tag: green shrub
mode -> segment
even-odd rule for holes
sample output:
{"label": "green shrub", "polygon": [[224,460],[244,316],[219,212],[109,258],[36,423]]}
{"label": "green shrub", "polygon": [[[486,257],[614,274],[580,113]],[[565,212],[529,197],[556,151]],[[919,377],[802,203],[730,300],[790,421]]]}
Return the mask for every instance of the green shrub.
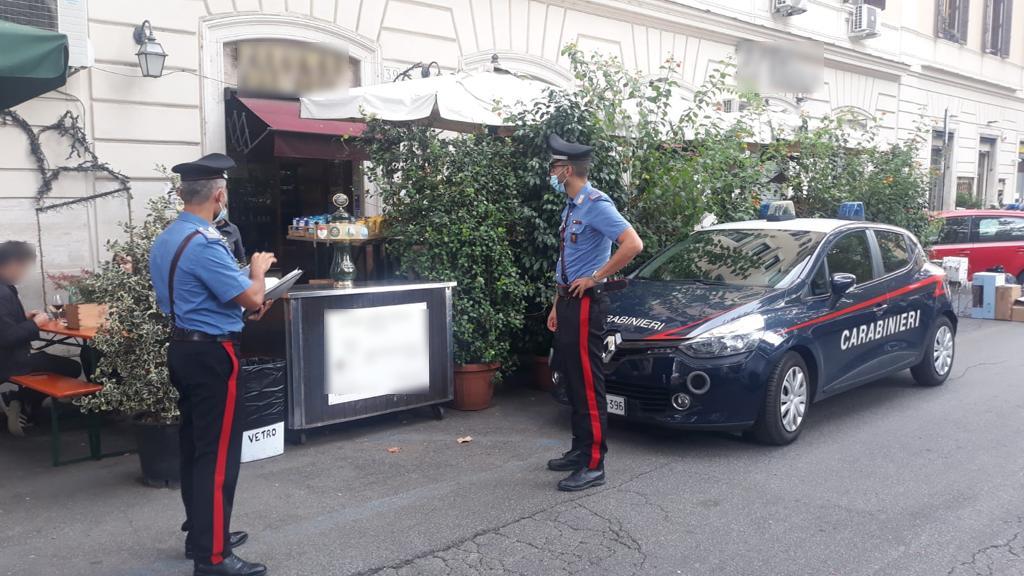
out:
{"label": "green shrub", "polygon": [[455,362],[460,364],[502,362],[506,367],[515,364],[510,348],[523,324],[527,288],[517,269],[510,238],[510,226],[522,217],[516,191],[508,186],[513,179],[512,166],[519,160],[504,140],[474,135],[446,138],[436,131],[421,127],[400,127],[371,120],[368,132],[373,170],[370,177],[380,190],[388,219],[389,249],[398,256],[400,272],[408,277],[439,281],[457,281],[453,302]]}
{"label": "green shrub", "polygon": [[121,225],[126,239],[108,241],[107,249],[114,257],[101,265],[99,269],[85,278],[84,282],[92,300],[110,305],[109,324],[99,331],[92,344],[102,355],[95,377],[96,382],[103,385],[103,391],[79,399],[75,402],[85,411],[114,411],[126,414],[142,414],[152,421],[168,423],[178,418],[177,393],[170,382],[166,364],[166,350],[170,335],[169,319],[158,308],[149,273],[149,252],[154,240],[173,218],[174,212],[165,197],[149,201],[149,212],[141,226]]}

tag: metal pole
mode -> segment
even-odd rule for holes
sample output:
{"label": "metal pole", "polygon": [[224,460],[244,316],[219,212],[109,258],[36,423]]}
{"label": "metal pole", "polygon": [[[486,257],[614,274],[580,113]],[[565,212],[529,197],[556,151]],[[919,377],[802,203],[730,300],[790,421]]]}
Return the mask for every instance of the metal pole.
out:
{"label": "metal pole", "polygon": [[[942,166],[940,188],[941,196],[940,205],[940,209],[945,209],[945,192],[947,173],[947,169],[949,153],[948,146],[948,106],[944,113],[942,152]],[[956,209],[956,201],[954,193],[953,208]]]}
{"label": "metal pole", "polygon": [[42,242],[42,234],[40,212],[38,208],[35,211],[38,244],[37,248],[42,288],[42,302],[43,310],[46,310],[48,303],[47,296],[44,254]]}

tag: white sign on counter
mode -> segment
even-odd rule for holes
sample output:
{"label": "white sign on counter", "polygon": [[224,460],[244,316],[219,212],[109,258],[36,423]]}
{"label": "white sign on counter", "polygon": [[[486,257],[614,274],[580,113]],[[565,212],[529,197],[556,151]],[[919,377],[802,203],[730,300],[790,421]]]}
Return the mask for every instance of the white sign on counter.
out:
{"label": "white sign on counter", "polygon": [[325,367],[326,389],[329,405],[393,394],[426,394],[429,389],[429,319],[426,302],[375,307],[327,310],[324,315],[325,329]]}

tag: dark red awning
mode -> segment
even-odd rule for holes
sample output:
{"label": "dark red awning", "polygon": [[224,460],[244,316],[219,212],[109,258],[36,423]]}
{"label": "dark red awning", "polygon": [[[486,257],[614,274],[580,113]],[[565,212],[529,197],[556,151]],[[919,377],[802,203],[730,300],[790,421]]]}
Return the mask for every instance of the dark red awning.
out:
{"label": "dark red awning", "polygon": [[366,130],[366,123],[302,118],[298,115],[300,107],[298,100],[281,100],[241,97],[237,99],[273,132],[274,143],[273,156],[291,158],[306,158],[336,160],[367,160],[366,151],[356,143],[345,140],[345,137],[358,137]]}

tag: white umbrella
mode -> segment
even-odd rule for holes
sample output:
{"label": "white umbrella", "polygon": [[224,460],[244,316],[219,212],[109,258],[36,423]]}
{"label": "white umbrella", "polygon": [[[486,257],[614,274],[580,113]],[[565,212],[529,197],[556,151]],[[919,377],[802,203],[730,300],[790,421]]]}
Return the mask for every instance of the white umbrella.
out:
{"label": "white umbrella", "polygon": [[488,72],[462,72],[419,79],[380,84],[351,89],[344,93],[308,96],[301,98],[301,116],[305,118],[344,120],[362,119],[371,116],[390,121],[428,120],[433,127],[466,132],[477,131],[483,126],[504,126],[508,124],[495,108],[500,104],[519,109],[543,97],[550,86],[541,82],[520,78],[508,73]]}

